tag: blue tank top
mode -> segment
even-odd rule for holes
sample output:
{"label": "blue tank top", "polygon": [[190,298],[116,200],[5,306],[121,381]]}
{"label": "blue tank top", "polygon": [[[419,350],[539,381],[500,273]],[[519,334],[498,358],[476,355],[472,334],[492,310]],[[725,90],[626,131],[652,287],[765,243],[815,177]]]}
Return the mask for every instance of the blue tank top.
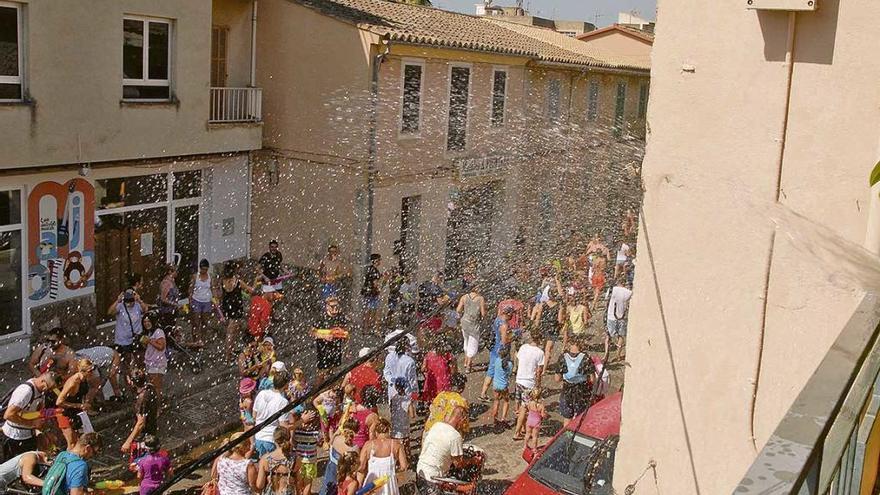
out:
{"label": "blue tank top", "polygon": [[496,317],[494,321],[492,326],[494,334],[494,341],[491,353],[498,356],[502,346],[502,341],[500,331],[500,327],[503,321],[500,317]]}
{"label": "blue tank top", "polygon": [[573,384],[582,383],[586,381],[586,376],[579,370],[582,362],[586,357],[586,355],[582,353],[573,357],[566,353],[563,355],[566,366],[566,371],[563,376],[563,379],[567,382]]}

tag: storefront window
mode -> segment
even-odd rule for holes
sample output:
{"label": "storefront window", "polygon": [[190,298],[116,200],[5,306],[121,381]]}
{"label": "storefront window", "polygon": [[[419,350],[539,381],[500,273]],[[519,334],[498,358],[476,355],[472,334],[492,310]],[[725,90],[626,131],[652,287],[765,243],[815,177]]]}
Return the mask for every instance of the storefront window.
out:
{"label": "storefront window", "polygon": [[7,191],[0,191],[0,226],[17,224],[21,223],[21,192],[18,190],[9,190]]}
{"label": "storefront window", "polygon": [[22,330],[22,267],[21,263],[22,257],[21,230],[0,232],[0,336],[14,333]]}
{"label": "storefront window", "polygon": [[174,173],[173,194],[173,199],[178,199],[193,198],[201,196],[202,178],[202,170],[192,170],[194,171],[178,172]]}
{"label": "storefront window", "polygon": [[97,206],[98,210],[167,201],[167,174],[156,174],[154,175],[125,177],[97,180],[95,189]]}

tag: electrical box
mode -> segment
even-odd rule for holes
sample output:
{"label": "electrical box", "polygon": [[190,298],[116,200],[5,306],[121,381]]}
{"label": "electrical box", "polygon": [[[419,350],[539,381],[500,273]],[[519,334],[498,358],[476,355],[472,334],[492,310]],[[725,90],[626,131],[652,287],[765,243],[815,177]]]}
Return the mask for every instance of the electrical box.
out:
{"label": "electrical box", "polygon": [[818,0],[746,0],[748,9],[759,10],[796,11],[816,11]]}

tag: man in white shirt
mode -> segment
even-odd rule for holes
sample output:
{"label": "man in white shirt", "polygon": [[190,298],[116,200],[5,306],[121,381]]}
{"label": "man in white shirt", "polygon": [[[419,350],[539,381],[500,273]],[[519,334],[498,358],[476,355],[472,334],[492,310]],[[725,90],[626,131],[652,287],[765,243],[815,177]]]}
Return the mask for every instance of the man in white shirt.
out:
{"label": "man in white shirt", "polygon": [[607,311],[607,328],[605,342],[605,352],[606,360],[609,355],[611,338],[615,338],[618,349],[617,358],[622,360],[623,356],[623,348],[626,331],[628,312],[628,305],[633,292],[625,286],[626,282],[625,276],[621,275],[616,280],[616,285],[612,290],[609,299],[609,303]]}
{"label": "man in white shirt", "polygon": [[397,379],[401,378],[405,380],[407,385],[405,391],[407,395],[417,394],[419,390],[418,385],[418,368],[414,360],[409,354],[409,343],[408,339],[404,338],[397,341],[394,351],[387,354],[383,371],[383,377],[388,385],[388,394],[389,400],[396,396],[397,392],[394,386]]}
{"label": "man in white shirt", "polygon": [[514,435],[514,440],[521,440],[525,430],[525,424],[527,413],[527,406],[529,395],[533,389],[540,386],[545,364],[545,354],[543,350],[543,336],[532,332],[527,332],[528,340],[521,345],[517,353],[517,363],[515,399],[517,400],[517,420]]}
{"label": "man in white shirt", "polygon": [[4,462],[22,453],[37,450],[35,430],[41,429],[43,418],[25,419],[22,414],[37,411],[42,407],[44,393],[56,386],[56,381],[53,373],[44,373],[17,386],[11,394],[5,411],[3,415],[4,422],[0,436],[0,462]]}
{"label": "man in white shirt", "polygon": [[[256,426],[261,424],[274,414],[286,407],[289,403],[284,394],[290,380],[290,374],[287,370],[275,371],[273,382],[273,389],[261,390],[255,398],[253,405],[253,413]],[[290,412],[262,428],[255,435],[255,449],[261,458],[264,454],[275,451],[274,436],[275,431],[279,425],[292,429]]]}
{"label": "man in white shirt", "polygon": [[456,406],[445,419],[434,424],[425,436],[416,470],[416,490],[421,495],[436,495],[440,493],[439,487],[431,481],[437,478],[447,477],[450,469],[453,465],[458,468],[464,467],[467,463],[463,450],[463,438],[458,429],[467,414],[466,408]]}

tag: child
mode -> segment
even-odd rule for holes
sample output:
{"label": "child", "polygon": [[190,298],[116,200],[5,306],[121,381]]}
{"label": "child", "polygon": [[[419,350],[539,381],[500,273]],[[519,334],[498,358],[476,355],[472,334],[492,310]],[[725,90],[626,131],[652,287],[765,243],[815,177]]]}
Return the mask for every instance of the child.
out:
{"label": "child", "polygon": [[293,492],[295,458],[291,457],[291,448],[290,431],[286,428],[279,426],[273,436],[273,442],[276,447],[273,451],[266,454],[260,458],[257,469],[256,487],[261,493],[269,495],[285,495]]}
{"label": "child", "polygon": [[239,407],[241,420],[245,431],[256,425],[253,414],[253,406],[254,392],[256,388],[256,382],[251,378],[241,378],[239,389],[240,396]]}
{"label": "child", "polygon": [[[507,427],[507,418],[509,410],[509,380],[512,370],[512,363],[510,359],[510,346],[503,346],[499,352],[499,357],[493,362],[494,368],[492,379],[492,383],[494,394],[493,404],[489,414],[493,422],[496,429],[503,429]],[[497,417],[500,411],[500,419]]]}
{"label": "child", "polygon": [[318,495],[336,495],[338,490],[338,483],[339,479],[337,477],[338,465],[342,457],[349,452],[356,452],[354,447],[353,440],[359,423],[353,418],[348,418],[344,423],[340,425],[340,430],[331,434],[330,446],[328,450],[328,461],[325,468],[323,481]]}
{"label": "child", "polygon": [[343,390],[339,387],[326,390],[320,394],[313,400],[313,404],[317,411],[320,419],[323,447],[327,450],[330,440],[330,432],[335,430],[341,416],[341,406],[343,399]]}
{"label": "child", "polygon": [[526,433],[524,438],[525,446],[533,451],[537,450],[537,442],[543,420],[547,417],[545,406],[542,397],[542,391],[540,387],[536,387],[530,391],[527,407],[528,415],[526,425]]}
{"label": "child", "polygon": [[359,463],[359,459],[357,453],[353,452],[348,452],[339,459],[337,475],[338,483],[337,495],[355,495],[360,486],[357,480],[356,473]]}
{"label": "child", "polygon": [[293,370],[293,376],[288,387],[288,396],[290,401],[295,401],[304,396],[310,392],[310,385],[307,380],[302,369],[298,367]]}
{"label": "child", "polygon": [[397,394],[390,399],[391,433],[391,438],[399,440],[404,448],[404,452],[409,453],[409,444],[411,424],[411,420],[415,418],[415,411],[411,397],[405,393],[407,385],[405,378],[398,377],[394,384]]}
{"label": "child", "polygon": [[171,463],[167,453],[160,451],[160,442],[154,435],[146,435],[143,443],[146,448],[148,453],[137,462],[138,468],[138,479],[140,480],[139,491],[140,495],[148,495],[159,487],[165,480],[165,479],[173,474]]}
{"label": "child", "polygon": [[158,396],[161,398],[164,375],[166,374],[168,365],[168,356],[166,350],[166,333],[158,326],[158,318],[152,313],[147,312],[142,319],[142,326],[144,331],[144,335],[141,340],[146,346],[144,357],[146,371],[151,382]]}
{"label": "child", "polygon": [[298,492],[302,495],[311,495],[311,483],[317,476],[317,458],[318,444],[321,437],[317,413],[310,421],[300,423],[294,433],[294,441],[297,455],[299,458],[300,464],[299,475],[297,481]]}
{"label": "child", "polygon": [[[274,377],[275,373],[281,371],[286,370],[286,367],[284,363],[280,361],[273,362],[269,371],[268,376],[261,378],[258,386],[258,390],[270,390],[274,389]],[[274,352],[270,357],[274,357]]]}

